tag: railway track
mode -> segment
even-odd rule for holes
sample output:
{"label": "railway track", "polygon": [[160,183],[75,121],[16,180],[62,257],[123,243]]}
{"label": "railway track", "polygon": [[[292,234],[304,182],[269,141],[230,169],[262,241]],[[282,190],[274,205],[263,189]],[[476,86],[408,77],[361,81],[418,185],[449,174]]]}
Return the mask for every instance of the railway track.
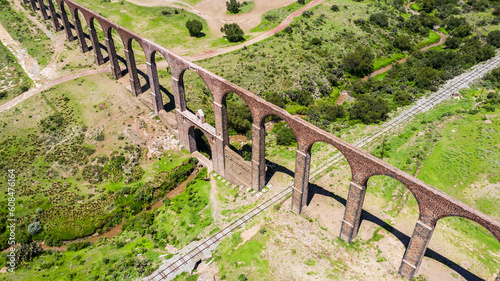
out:
{"label": "railway track", "polygon": [[[500,55],[497,56],[481,64],[475,66],[469,71],[447,81],[440,89],[429,96],[418,101],[417,104],[404,111],[399,115],[383,125],[374,133],[356,142],[354,146],[361,148],[369,144],[374,140],[405,122],[410,120],[416,115],[426,111],[448,98],[457,91],[468,86],[470,83],[479,78],[497,66],[500,62]],[[287,187],[250,211],[196,247],[167,266],[159,269],[150,276],[145,279],[150,281],[169,280],[173,279],[179,273],[181,268],[202,255],[204,251],[215,245],[229,234],[269,207],[282,200],[292,193],[293,184]],[[338,153],[318,167],[310,175],[310,179],[314,179],[315,177],[324,173],[326,169],[340,162],[342,154]]]}

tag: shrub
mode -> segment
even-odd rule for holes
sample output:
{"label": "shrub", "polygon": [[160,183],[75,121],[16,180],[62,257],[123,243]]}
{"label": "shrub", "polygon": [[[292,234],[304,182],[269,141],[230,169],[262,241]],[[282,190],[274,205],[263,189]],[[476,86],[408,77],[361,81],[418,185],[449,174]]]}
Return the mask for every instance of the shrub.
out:
{"label": "shrub", "polygon": [[332,5],[331,8],[331,10],[335,12],[339,11],[339,9],[338,5]]}
{"label": "shrub", "polygon": [[371,22],[381,27],[387,27],[389,23],[388,22],[388,17],[383,13],[377,13],[370,15],[370,18],[369,18]]}
{"label": "shrub", "polygon": [[239,26],[239,25],[235,23],[230,23],[232,24],[226,24],[221,28],[221,32],[225,33],[226,37],[227,38],[229,42],[234,42],[243,41],[244,32],[243,31]]}
{"label": "shrub", "polygon": [[63,243],[62,242],[59,238],[53,235],[49,235],[51,236],[47,236],[44,241],[45,241],[45,244],[49,246],[56,247],[62,246]]}
{"label": "shrub", "polygon": [[402,35],[397,35],[394,40],[393,45],[394,47],[399,49],[402,51],[410,51],[413,47],[414,45],[410,36]]}
{"label": "shrub", "polygon": [[487,42],[495,47],[500,47],[500,30],[494,30],[489,33],[487,37]]}
{"label": "shrub", "polygon": [[276,138],[276,143],[279,145],[286,146],[290,146],[291,144],[296,142],[296,139],[294,134],[291,128],[288,127],[285,122],[275,124],[273,130],[274,134],[275,132]]}
{"label": "shrub", "polygon": [[306,0],[298,0],[297,3],[303,5],[306,3]]}
{"label": "shrub", "polygon": [[31,235],[35,235],[41,232],[42,231],[42,227],[40,222],[33,222],[35,223],[31,223],[28,227],[28,231]]}
{"label": "shrub", "polygon": [[457,37],[450,37],[446,39],[445,44],[446,48],[449,49],[455,49],[459,48],[463,41],[461,38]]}
{"label": "shrub", "polygon": [[28,262],[32,261],[34,258],[40,256],[43,252],[44,251],[40,245],[41,244],[39,244],[35,242],[31,242],[33,243],[26,244],[22,244],[18,249],[16,253],[16,256],[17,264],[21,261]]}
{"label": "shrub", "polygon": [[356,101],[349,109],[349,115],[351,119],[358,119],[367,124],[371,123],[375,123],[386,118],[387,114],[390,110],[389,106],[386,100],[380,97],[374,98],[366,94],[358,96]]}
{"label": "shrub", "polygon": [[199,36],[201,31],[203,27],[202,23],[198,20],[194,19],[192,20],[188,20],[186,23],[186,27],[188,30],[190,34],[190,36],[195,37]]}
{"label": "shrub", "polygon": [[73,242],[67,245],[66,250],[69,251],[76,251],[89,247],[91,244],[91,242],[87,241],[83,241],[79,242]]}

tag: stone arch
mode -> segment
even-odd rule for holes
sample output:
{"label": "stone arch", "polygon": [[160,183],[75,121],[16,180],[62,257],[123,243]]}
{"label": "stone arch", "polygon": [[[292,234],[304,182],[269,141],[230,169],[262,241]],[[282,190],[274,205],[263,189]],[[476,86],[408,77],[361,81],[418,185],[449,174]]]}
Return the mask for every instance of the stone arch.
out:
{"label": "stone arch", "polygon": [[89,35],[85,33],[85,29],[87,28],[87,22],[84,20],[82,23],[82,18],[85,19],[85,18],[83,14],[78,7],[75,7],[71,10],[73,18],[73,23],[77,36],[79,43],[80,48],[83,53],[84,53],[90,50],[89,45],[91,45],[90,39]]}
{"label": "stone arch", "polygon": [[[104,49],[107,54],[107,48],[100,42],[103,40],[104,30],[101,23],[97,20],[93,14],[86,11],[84,14],[88,29],[88,32],[92,46],[93,53],[94,55],[95,61],[99,66],[105,62],[102,52]],[[101,32],[97,32],[96,25],[98,28]],[[99,24],[97,25],[95,24],[96,20]],[[101,34],[101,39],[99,39],[99,34]],[[109,55],[107,55],[108,59],[105,61],[109,60]]]}
{"label": "stone arch", "polygon": [[255,117],[255,108],[252,107],[250,102],[247,100],[247,96],[243,94],[237,90],[230,90],[225,92],[220,96],[220,101],[214,100],[215,106],[219,106],[221,109],[222,132],[223,130],[222,137],[225,138],[225,142],[229,145],[229,135],[228,112],[227,97],[231,95],[232,99],[239,103],[242,103],[239,100],[243,101],[244,105],[248,110],[250,114],[249,118],[250,124],[249,130],[251,131],[251,126]]}
{"label": "stone arch", "polygon": [[[167,58],[161,50],[154,48],[152,51],[146,52],[146,61],[148,74],[150,83],[152,107],[156,115],[159,115],[161,111],[170,112],[175,108],[175,102],[173,94],[172,84],[170,83],[172,75]],[[163,83],[161,83],[163,79]]]}
{"label": "stone arch", "polygon": [[[118,52],[121,48],[125,49],[125,45],[123,39],[115,26],[101,23],[106,38],[107,48],[111,68],[114,78],[118,79],[122,77],[128,73],[127,62],[125,56],[125,52]],[[120,44],[116,45],[116,40],[122,43],[120,48]]]}

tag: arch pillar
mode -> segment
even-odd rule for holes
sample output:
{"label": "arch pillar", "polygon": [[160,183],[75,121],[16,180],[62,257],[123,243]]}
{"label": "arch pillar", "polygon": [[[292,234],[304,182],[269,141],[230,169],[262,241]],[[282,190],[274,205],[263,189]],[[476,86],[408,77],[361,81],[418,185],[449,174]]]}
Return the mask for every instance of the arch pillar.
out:
{"label": "arch pillar", "polygon": [[37,0],[38,2],[43,19],[46,20],[48,19],[48,15],[47,13],[45,4],[44,4],[43,0]]}
{"label": "arch pillar", "polygon": [[265,176],[266,172],[265,159],[265,127],[262,122],[255,124],[255,121],[252,125],[252,188],[259,191],[265,186]]}
{"label": "arch pillar", "polygon": [[111,30],[107,31],[109,32],[105,32],[105,39],[107,48],[108,56],[110,63],[110,68],[114,78],[116,80],[122,77],[122,73],[119,65],[116,50],[112,36]]}
{"label": "arch pillar", "polygon": [[[129,77],[131,88],[132,93],[136,96],[138,96],[141,92],[140,79],[139,81],[137,70],[134,53],[132,47],[130,40],[127,44],[124,44],[125,48],[124,52],[125,52]],[[131,40],[133,39],[128,39]]]}
{"label": "arch pillar", "polygon": [[82,28],[81,22],[78,15],[78,10],[74,10],[73,15],[74,23],[77,34],[78,39],[81,51],[84,53],[88,51],[88,47],[85,40],[85,35]]}
{"label": "arch pillar", "polygon": [[56,11],[52,0],[48,0],[48,6],[50,14],[51,19],[53,23],[54,27],[56,31],[57,32],[61,30],[61,25],[60,27],[59,21],[57,17],[57,13]]}
{"label": "arch pillar", "polygon": [[22,0],[23,2],[23,4],[27,5],[28,4],[28,0]]}
{"label": "arch pillar", "polygon": [[293,191],[292,196],[292,203],[291,208],[294,213],[300,214],[303,207],[307,205],[308,194],[309,188],[309,177],[310,167],[311,155],[310,151],[304,151],[297,148],[296,155],[295,174]]}
{"label": "arch pillar", "polygon": [[346,243],[350,243],[357,234],[361,220],[362,207],[364,202],[366,191],[366,184],[361,184],[354,181],[351,181],[347,200],[345,212],[341,227],[340,238],[346,242]]}
{"label": "arch pillar", "polygon": [[94,22],[91,18],[88,23],[88,31],[92,46],[95,62],[99,65],[103,64],[104,62],[98,39],[96,30],[94,24]]}
{"label": "arch pillar", "polygon": [[[214,100],[213,104],[216,134],[215,140],[216,152],[217,153],[216,157],[212,156],[214,164],[214,169],[217,173],[223,177],[225,177],[225,148],[229,143],[229,137],[227,131],[227,110],[225,105],[220,104]],[[216,165],[218,169],[218,172],[215,168]],[[217,162],[217,164],[214,163]]]}
{"label": "arch pillar", "polygon": [[153,58],[152,60],[151,56],[147,56],[147,63],[146,61],[147,67],[150,86],[151,91],[150,92],[152,100],[153,108],[155,115],[159,116],[159,111],[163,109],[163,102],[160,87],[157,69],[156,63]]}
{"label": "arch pillar", "polygon": [[[64,28],[66,33],[67,38],[69,42],[73,41],[75,38],[72,33],[70,23],[66,12],[64,6],[63,1],[61,1],[59,5]],[[35,0],[29,0],[33,2]]]}
{"label": "arch pillar", "polygon": [[410,281],[417,272],[422,261],[427,248],[434,230],[434,226],[426,222],[426,220],[421,215],[418,220],[415,227],[409,244],[406,250],[400,267],[398,273]]}
{"label": "arch pillar", "polygon": [[30,5],[33,11],[36,11],[37,9],[36,0],[30,0]]}
{"label": "arch pillar", "polygon": [[[181,112],[187,109],[186,103],[183,79],[178,78],[174,76],[172,76],[173,91],[175,106],[178,111]],[[174,73],[174,71],[171,72]]]}

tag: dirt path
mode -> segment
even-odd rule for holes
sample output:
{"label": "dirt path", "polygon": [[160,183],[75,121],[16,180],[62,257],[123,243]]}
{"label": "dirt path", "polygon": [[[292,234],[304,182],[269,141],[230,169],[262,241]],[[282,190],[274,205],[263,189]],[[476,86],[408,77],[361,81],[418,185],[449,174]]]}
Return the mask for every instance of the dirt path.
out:
{"label": "dirt path", "polygon": [[410,5],[416,3],[414,2],[410,2],[405,5],[406,12],[408,12],[414,15],[419,15],[420,13],[414,10],[412,10],[410,6],[412,6]]}

